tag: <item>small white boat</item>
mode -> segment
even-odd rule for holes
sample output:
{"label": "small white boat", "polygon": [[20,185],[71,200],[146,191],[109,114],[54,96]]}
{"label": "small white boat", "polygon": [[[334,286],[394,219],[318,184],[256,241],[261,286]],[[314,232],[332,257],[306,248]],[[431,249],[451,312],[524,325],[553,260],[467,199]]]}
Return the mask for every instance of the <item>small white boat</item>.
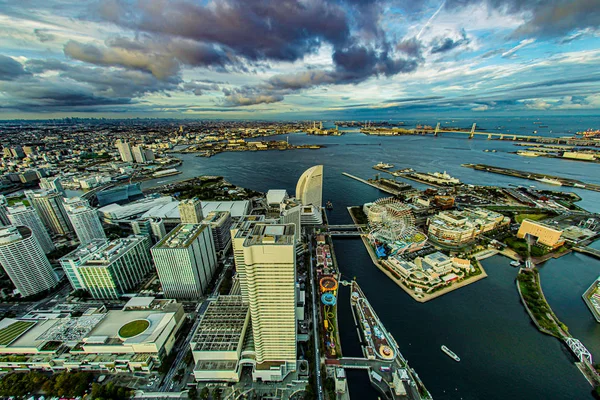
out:
{"label": "small white boat", "polygon": [[519,267],[521,265],[519,261],[515,260],[513,261],[512,262],[511,260],[510,265],[514,267]]}
{"label": "small white boat", "polygon": [[460,358],[452,351],[444,345],[442,345],[441,348],[442,351],[447,355],[453,359],[458,362],[460,362]]}

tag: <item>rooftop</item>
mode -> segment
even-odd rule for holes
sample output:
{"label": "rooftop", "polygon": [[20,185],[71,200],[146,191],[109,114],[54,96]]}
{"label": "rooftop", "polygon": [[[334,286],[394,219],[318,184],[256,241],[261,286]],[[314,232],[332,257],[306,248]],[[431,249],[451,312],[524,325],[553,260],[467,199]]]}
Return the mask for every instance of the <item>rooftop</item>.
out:
{"label": "rooftop", "polygon": [[153,248],[187,248],[198,236],[203,231],[207,228],[207,225],[201,224],[180,224],[170,232],[159,242]]}
{"label": "rooftop", "polygon": [[295,224],[261,224],[263,223],[255,225],[249,235],[244,242],[244,246],[257,245],[255,244],[285,245],[290,245],[294,244]]}
{"label": "rooftop", "polygon": [[221,295],[215,301],[211,302],[204,314],[196,332],[192,340],[192,347],[194,351],[236,351],[241,341],[247,321],[249,313],[248,305],[243,303],[241,296],[225,295]]}

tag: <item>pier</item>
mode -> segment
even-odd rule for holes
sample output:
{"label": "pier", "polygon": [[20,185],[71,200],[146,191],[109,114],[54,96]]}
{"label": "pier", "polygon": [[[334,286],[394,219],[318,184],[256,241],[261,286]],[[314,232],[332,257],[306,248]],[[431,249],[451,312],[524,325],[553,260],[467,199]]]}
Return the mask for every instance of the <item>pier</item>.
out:
{"label": "pier", "polygon": [[349,282],[343,281],[339,283],[351,287],[351,308],[359,339],[363,343],[362,348],[364,357],[343,357],[338,360],[339,366],[345,369],[353,369],[364,370],[368,372],[371,383],[383,396],[382,398],[393,400],[402,399],[418,400],[423,399],[431,399],[431,396],[414,370],[409,366],[407,361],[402,355],[395,340],[385,328],[359,286],[355,281]]}
{"label": "pier", "polygon": [[596,258],[600,259],[600,250],[596,249],[586,246],[581,246],[577,247],[573,247],[573,250]]}
{"label": "pier", "polygon": [[[349,177],[365,184],[371,186],[391,195],[397,196],[403,193],[405,190],[394,189],[394,188],[384,185],[375,180],[366,180],[355,176],[345,172],[343,172],[342,175]],[[410,185],[404,185],[405,189],[410,188]]]}
{"label": "pier", "polygon": [[534,181],[542,183],[549,183],[543,180],[549,180],[556,181],[556,185],[560,186],[580,188],[598,192],[600,192],[600,185],[587,183],[578,180],[556,176],[532,172],[523,171],[512,169],[481,164],[462,164],[463,167],[471,168],[476,170],[515,177]]}

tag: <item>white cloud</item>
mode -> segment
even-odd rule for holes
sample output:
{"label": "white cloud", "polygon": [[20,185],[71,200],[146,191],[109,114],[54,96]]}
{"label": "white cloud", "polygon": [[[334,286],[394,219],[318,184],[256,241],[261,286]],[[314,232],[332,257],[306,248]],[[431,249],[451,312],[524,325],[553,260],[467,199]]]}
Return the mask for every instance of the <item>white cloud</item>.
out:
{"label": "white cloud", "polygon": [[535,39],[525,39],[520,42],[520,43],[509,50],[505,52],[500,55],[504,58],[508,58],[514,55],[516,52],[524,47],[529,45],[535,42]]}

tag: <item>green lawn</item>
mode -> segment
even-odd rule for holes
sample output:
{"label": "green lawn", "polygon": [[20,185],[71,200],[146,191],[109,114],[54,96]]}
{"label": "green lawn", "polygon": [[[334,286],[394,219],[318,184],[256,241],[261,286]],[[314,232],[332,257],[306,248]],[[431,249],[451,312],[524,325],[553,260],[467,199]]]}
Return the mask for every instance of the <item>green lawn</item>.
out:
{"label": "green lawn", "polygon": [[517,223],[521,223],[524,219],[529,219],[535,221],[539,221],[545,219],[549,217],[549,215],[544,213],[539,213],[531,214],[523,213],[525,214],[520,214],[515,217]]}
{"label": "green lawn", "polygon": [[129,338],[137,335],[145,331],[149,327],[150,323],[146,320],[134,320],[124,325],[120,328],[118,333],[120,337],[125,338]]}
{"label": "green lawn", "polygon": [[7,345],[9,344],[35,324],[34,322],[18,321],[0,330],[0,345]]}

